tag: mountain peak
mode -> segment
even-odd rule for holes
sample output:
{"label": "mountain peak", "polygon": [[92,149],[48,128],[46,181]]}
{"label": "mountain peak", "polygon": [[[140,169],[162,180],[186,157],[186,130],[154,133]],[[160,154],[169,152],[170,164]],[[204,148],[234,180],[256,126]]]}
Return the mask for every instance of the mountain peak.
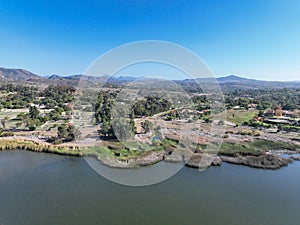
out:
{"label": "mountain peak", "polygon": [[235,83],[237,82],[241,83],[245,82],[254,81],[254,79],[250,79],[242,77],[235,75],[228,75],[230,76],[221,77],[216,79],[220,82],[231,82]]}
{"label": "mountain peak", "polygon": [[227,77],[225,78],[236,79],[245,79],[236,75],[229,75],[224,77]]}

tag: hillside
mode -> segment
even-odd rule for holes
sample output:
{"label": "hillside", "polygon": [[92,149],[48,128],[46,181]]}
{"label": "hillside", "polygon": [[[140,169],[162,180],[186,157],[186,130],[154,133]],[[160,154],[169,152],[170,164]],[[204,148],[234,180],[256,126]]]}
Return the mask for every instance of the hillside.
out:
{"label": "hillside", "polygon": [[41,79],[43,78],[26,70],[22,69],[15,69],[1,68],[0,66],[0,78],[10,80],[28,80],[37,79]]}

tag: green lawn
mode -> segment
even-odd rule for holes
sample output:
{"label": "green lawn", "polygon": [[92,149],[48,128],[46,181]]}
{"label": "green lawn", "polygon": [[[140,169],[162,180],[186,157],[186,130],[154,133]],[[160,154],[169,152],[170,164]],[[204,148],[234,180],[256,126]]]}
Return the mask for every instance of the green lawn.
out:
{"label": "green lawn", "polygon": [[[232,123],[239,124],[239,125],[242,124],[242,123],[250,120],[253,119],[254,116],[258,115],[259,110],[235,110],[231,109],[226,111],[226,120]],[[213,118],[216,119],[220,118],[222,117],[217,115]]]}

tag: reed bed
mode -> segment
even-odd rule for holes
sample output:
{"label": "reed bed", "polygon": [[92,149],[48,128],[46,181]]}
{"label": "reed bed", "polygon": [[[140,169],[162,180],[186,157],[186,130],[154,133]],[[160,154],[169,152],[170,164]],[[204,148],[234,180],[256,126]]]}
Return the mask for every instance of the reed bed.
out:
{"label": "reed bed", "polygon": [[0,142],[0,151],[7,150],[17,150],[15,149],[37,152],[42,152],[58,154],[63,155],[76,156],[80,157],[83,156],[79,149],[75,149],[74,147],[70,147],[70,148],[59,146],[49,145],[33,141],[25,140],[9,140],[1,139]]}

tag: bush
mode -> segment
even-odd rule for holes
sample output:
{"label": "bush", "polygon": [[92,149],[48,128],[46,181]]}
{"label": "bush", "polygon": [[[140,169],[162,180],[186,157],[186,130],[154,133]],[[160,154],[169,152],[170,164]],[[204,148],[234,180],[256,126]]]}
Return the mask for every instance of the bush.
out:
{"label": "bush", "polygon": [[203,121],[205,121],[205,123],[211,123],[213,121],[207,118]]}
{"label": "bush", "polygon": [[30,131],[32,131],[36,130],[36,127],[34,125],[30,125],[29,128]]}
{"label": "bush", "polygon": [[254,136],[259,136],[262,135],[258,132],[255,132],[255,131],[251,134]]}
{"label": "bush", "polygon": [[244,127],[245,126],[248,126],[250,124],[248,123],[250,122],[247,121],[243,122]]}
{"label": "bush", "polygon": [[225,124],[224,120],[220,120],[218,123],[218,125],[225,125]]}
{"label": "bush", "polygon": [[226,132],[225,130],[225,134],[233,134],[235,132],[231,130],[227,130]]}
{"label": "bush", "polygon": [[62,142],[62,140],[60,139],[56,139],[58,140],[54,140],[53,144],[61,144]]}
{"label": "bush", "polygon": [[7,137],[14,136],[14,133],[12,132],[5,132],[1,134],[1,137]]}
{"label": "bush", "polygon": [[243,135],[252,135],[252,132],[248,131],[241,131],[240,134]]}

